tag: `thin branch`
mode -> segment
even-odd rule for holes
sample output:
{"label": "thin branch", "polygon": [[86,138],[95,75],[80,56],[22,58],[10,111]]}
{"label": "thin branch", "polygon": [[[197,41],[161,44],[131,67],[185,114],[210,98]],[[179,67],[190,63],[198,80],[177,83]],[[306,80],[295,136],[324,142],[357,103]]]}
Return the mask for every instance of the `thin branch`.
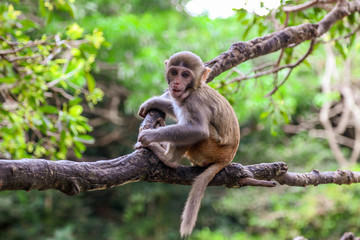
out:
{"label": "thin branch", "polygon": [[266,68],[268,68],[275,65],[273,64],[275,63],[269,62],[267,63],[261,64],[261,65],[254,68],[247,73],[245,74],[247,75],[253,72],[257,72],[262,70]]}
{"label": "thin branch", "polygon": [[[280,71],[287,68],[293,68],[297,66],[306,59],[311,52],[312,52],[314,44],[314,42],[312,39],[311,44],[306,54],[296,62],[294,63],[288,64],[270,69],[266,71],[259,72],[259,73],[248,76],[244,76],[232,79],[232,80],[225,84],[226,85],[251,79],[256,78],[267,75],[279,72]],[[268,66],[266,65],[261,65],[266,67]],[[282,84],[281,82],[281,86],[284,82],[284,80]]]}
{"label": "thin branch", "polygon": [[287,74],[284,78],[282,82],[276,86],[274,86],[276,87],[264,96],[269,97],[271,96],[286,82],[292,71],[292,70],[305,60],[311,53],[313,50],[315,42],[313,39],[310,44],[310,46],[308,50],[302,58],[301,58],[295,63],[290,66],[289,65],[289,70]]}
{"label": "thin branch", "polygon": [[205,63],[205,66],[209,67],[212,69],[206,82],[212,81],[217,76],[223,72],[234,67],[239,64],[250,59],[251,59],[274,52],[287,47],[297,45],[302,42],[320,37],[322,35],[326,32],[338,21],[352,13],[360,11],[360,0],[347,2],[348,1],[341,0],[322,20],[317,23],[308,23],[286,28],[283,30],[245,42],[239,42],[232,44],[229,50],[221,54],[215,58]]}
{"label": "thin branch", "polygon": [[[334,135],[336,143],[350,148],[354,148],[354,144],[355,142],[353,139],[334,133]],[[322,138],[327,139],[327,134],[325,130],[317,129],[312,129],[310,130],[309,131],[309,136],[311,137]]]}
{"label": "thin branch", "polygon": [[0,55],[5,55],[14,54],[23,50],[26,48],[33,47],[40,45],[54,45],[54,43],[53,42],[49,42],[50,37],[44,40],[41,40],[29,41],[25,43],[21,43],[11,42],[7,41],[5,38],[0,36],[0,40],[5,41],[8,45],[13,46],[24,45],[20,47],[12,49],[0,50]]}
{"label": "thin branch", "polygon": [[[73,76],[81,70],[84,65],[84,63],[80,63],[75,69],[64,75],[63,75],[56,79],[48,83],[47,86],[51,88],[52,87],[54,86],[61,81],[65,80],[65,81],[69,79],[69,78]],[[68,81],[67,83],[69,83]]]}
{"label": "thin branch", "polygon": [[6,61],[11,62],[12,62],[20,60],[27,60],[31,59],[42,58],[42,55],[38,54],[31,56],[19,56],[10,58]]}
{"label": "thin branch", "polygon": [[320,43],[325,43],[332,42],[340,40],[349,38],[353,35],[357,33],[360,29],[360,23],[358,26],[349,33],[345,35],[330,39],[331,40],[324,41],[326,40],[322,40],[316,41]]}
{"label": "thin branch", "polygon": [[350,56],[345,63],[344,72],[343,76],[344,82],[343,92],[346,103],[354,118],[355,137],[353,150],[351,155],[350,158],[350,163],[355,164],[359,158],[360,154],[360,108],[356,103],[355,99],[355,95],[353,91],[350,86],[351,82],[351,61],[352,57]]}
{"label": "thin branch", "polygon": [[67,93],[66,92],[64,89],[53,86],[51,89],[55,92],[57,92],[61,94],[61,95],[67,99],[71,100],[74,99],[74,96],[71,95]]}
{"label": "thin branch", "polygon": [[314,6],[315,5],[320,1],[318,0],[311,0],[313,1],[308,1],[302,4],[297,5],[293,6],[292,5],[288,6],[284,6],[282,9],[285,13],[296,12],[302,11],[309,8]]}
{"label": "thin branch", "polygon": [[311,185],[316,186],[320,184],[328,184],[332,183],[340,185],[345,184],[359,183],[360,178],[360,172],[354,172],[341,170],[325,172],[319,172],[318,170],[314,170],[309,173],[293,173],[289,172],[275,179],[281,184],[284,184],[292,186],[298,186],[305,187]]}

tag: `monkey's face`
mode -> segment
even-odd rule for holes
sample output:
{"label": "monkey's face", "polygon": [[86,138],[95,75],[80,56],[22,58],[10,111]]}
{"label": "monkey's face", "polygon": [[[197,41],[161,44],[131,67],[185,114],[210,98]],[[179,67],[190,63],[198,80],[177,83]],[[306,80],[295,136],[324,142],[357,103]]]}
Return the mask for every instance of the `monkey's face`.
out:
{"label": "monkey's face", "polygon": [[194,75],[190,69],[185,67],[179,66],[171,66],[167,71],[167,79],[169,86],[169,90],[172,97],[176,99],[181,101],[188,97],[192,90],[194,86]]}

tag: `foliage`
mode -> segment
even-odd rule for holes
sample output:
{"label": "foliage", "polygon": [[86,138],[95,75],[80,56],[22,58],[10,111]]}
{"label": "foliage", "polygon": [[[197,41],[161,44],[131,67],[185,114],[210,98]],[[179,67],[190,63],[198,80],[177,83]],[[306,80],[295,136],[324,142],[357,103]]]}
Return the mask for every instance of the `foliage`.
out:
{"label": "foliage", "polygon": [[[228,48],[229,44],[237,39],[232,33],[241,32],[241,27],[230,24],[231,20],[225,19],[214,22],[210,21],[207,17],[200,17],[192,18],[183,14],[175,14],[171,11],[165,11],[154,14],[149,12],[140,15],[136,15],[131,13],[104,18],[103,16],[97,16],[85,17],[81,22],[82,26],[88,29],[92,28],[94,21],[104,32],[105,37],[112,46],[104,50],[99,53],[99,60],[104,61],[110,64],[117,64],[118,70],[111,77],[116,79],[120,85],[125,86],[132,94],[127,98],[125,104],[127,113],[136,113],[138,107],[144,100],[165,90],[166,86],[164,79],[164,60],[170,56],[176,51],[187,50],[193,51],[200,55],[205,61],[215,56],[220,52]],[[212,48],[203,48],[200,46],[212,45]],[[162,20],[167,18],[167,22]],[[158,86],[156,89],[152,86]]]}
{"label": "foliage", "polygon": [[[77,157],[81,157],[81,153],[86,149],[84,143],[91,143],[94,139],[85,133],[91,131],[91,126],[87,123],[87,119],[81,115],[84,107],[78,104],[85,100],[91,106],[101,100],[103,94],[101,90],[95,87],[95,81],[90,73],[97,51],[104,40],[101,31],[94,29],[90,34],[85,34],[83,29],[76,23],[70,24],[65,31],[50,35],[43,34],[38,40],[31,37],[33,32],[38,30],[41,26],[35,22],[25,18],[20,11],[15,10],[13,5],[5,3],[0,5],[0,30],[1,56],[2,60],[0,64],[0,84],[2,91],[2,96],[0,104],[0,151],[2,156],[8,158],[40,157],[45,156],[55,159],[65,159],[69,148],[72,148]],[[41,14],[47,17],[48,22],[54,9],[59,9],[71,12],[71,2],[59,1],[40,1]]]}

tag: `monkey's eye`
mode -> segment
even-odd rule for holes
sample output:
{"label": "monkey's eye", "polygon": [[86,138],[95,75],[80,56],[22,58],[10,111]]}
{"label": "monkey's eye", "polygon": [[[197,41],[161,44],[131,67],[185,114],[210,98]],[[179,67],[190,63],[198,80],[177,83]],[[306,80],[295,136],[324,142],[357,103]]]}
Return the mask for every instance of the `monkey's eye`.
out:
{"label": "monkey's eye", "polygon": [[171,75],[175,75],[174,76],[178,74],[178,71],[176,69],[172,69],[174,70],[171,70]]}
{"label": "monkey's eye", "polygon": [[182,77],[187,78],[191,75],[187,72],[183,72],[182,75]]}

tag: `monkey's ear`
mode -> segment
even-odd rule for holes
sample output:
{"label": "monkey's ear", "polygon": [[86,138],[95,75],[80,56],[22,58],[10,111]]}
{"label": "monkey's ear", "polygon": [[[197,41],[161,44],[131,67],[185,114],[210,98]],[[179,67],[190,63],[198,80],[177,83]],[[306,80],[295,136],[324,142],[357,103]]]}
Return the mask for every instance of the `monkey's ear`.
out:
{"label": "monkey's ear", "polygon": [[165,60],[164,63],[166,67],[168,65],[168,61],[170,60]]}
{"label": "monkey's ear", "polygon": [[206,81],[210,72],[211,72],[211,69],[207,67],[206,68],[205,66],[204,71],[201,78],[201,82],[206,83]]}

